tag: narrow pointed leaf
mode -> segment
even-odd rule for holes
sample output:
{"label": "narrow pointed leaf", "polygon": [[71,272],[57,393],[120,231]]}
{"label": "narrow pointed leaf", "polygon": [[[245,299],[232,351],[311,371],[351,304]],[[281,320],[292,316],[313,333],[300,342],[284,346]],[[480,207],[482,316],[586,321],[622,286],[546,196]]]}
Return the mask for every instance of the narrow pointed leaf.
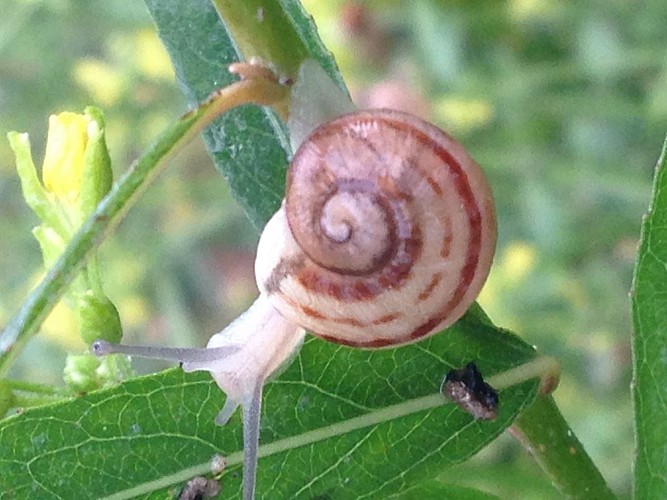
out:
{"label": "narrow pointed leaf", "polygon": [[633,319],[635,332],[633,339],[634,382],[633,389],[636,430],[636,453],[634,471],[635,498],[667,498],[667,422],[664,417],[667,413],[667,171],[665,167],[667,144],[666,140],[656,168],[652,202],[648,213],[644,220],[632,294]]}

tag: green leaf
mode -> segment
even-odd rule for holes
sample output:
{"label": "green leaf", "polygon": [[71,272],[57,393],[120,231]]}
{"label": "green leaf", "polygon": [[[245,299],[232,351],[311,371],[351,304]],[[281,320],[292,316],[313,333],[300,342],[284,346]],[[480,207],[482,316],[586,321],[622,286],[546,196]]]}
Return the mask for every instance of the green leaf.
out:
{"label": "green leaf", "polygon": [[656,170],[651,206],[642,226],[641,239],[632,292],[633,319],[635,332],[633,339],[634,387],[633,391],[636,423],[636,454],[634,470],[635,498],[667,498],[667,424],[665,420],[667,413],[667,171],[665,167],[667,144],[666,139]]}
{"label": "green leaf", "polygon": [[[214,122],[203,134],[208,149],[214,160],[216,168],[225,176],[236,198],[243,206],[256,226],[260,228],[277,209],[281,201],[287,163],[285,151],[289,149],[289,141],[278,119],[270,110],[253,106],[244,106],[227,113]],[[241,60],[225,30],[217,13],[208,0],[197,0],[188,3],[188,8],[184,9],[182,3],[177,1],[145,0],[148,8],[156,23],[160,37],[171,55],[177,78],[185,94],[193,105],[206,99],[212,91],[233,82],[236,78],[227,71],[228,64]]]}
{"label": "green leaf", "polygon": [[[267,386],[262,422],[258,493],[273,498],[314,497],[321,495],[350,498],[366,495],[380,499],[433,477],[445,468],[469,457],[501,433],[536,392],[536,382],[529,382],[500,391],[500,415],[495,422],[474,421],[471,416],[436,395],[444,373],[473,357],[486,376],[532,358],[534,351],[511,334],[499,335],[495,329],[469,315],[447,333],[401,349],[376,352],[345,348],[309,338],[297,359],[280,378]],[[240,489],[240,452],[242,448],[242,429],[238,413],[225,428],[213,425],[224,398],[207,374],[184,374],[178,369],[126,382],[120,386],[52,406],[35,409],[0,423],[0,491],[12,493],[15,497],[84,498],[93,490],[99,497],[134,488],[127,496],[177,489],[191,476],[207,473],[209,459],[216,453],[224,454],[231,464],[223,478],[223,497],[236,497]]]}
{"label": "green leaf", "polygon": [[444,484],[436,480],[430,480],[397,494],[386,497],[387,499],[402,498],[418,498],[422,500],[441,500],[445,499],[468,500],[489,500],[499,498],[486,492],[463,486],[448,484]]}

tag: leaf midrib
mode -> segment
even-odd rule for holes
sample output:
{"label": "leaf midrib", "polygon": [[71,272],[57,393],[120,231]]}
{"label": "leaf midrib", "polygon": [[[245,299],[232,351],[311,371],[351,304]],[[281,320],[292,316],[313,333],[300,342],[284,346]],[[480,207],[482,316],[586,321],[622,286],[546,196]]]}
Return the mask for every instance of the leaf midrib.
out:
{"label": "leaf midrib", "polygon": [[[262,458],[346,434],[361,429],[376,425],[420,412],[434,409],[449,402],[439,393],[409,400],[396,404],[373,410],[366,414],[265,444],[259,447],[259,457]],[[119,492],[104,498],[108,500],[121,500],[152,492],[182,482],[199,475],[210,473],[211,468],[210,461],[199,464]],[[224,457],[228,467],[243,463],[243,451],[238,451]]]}

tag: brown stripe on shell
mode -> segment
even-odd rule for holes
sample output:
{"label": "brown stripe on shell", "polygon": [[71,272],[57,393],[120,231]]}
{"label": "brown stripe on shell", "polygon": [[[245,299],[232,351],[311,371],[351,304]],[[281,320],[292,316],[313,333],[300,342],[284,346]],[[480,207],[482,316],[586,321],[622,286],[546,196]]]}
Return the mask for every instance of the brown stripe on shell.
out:
{"label": "brown stripe on shell", "polygon": [[326,316],[315,309],[312,308],[307,306],[301,306],[301,309],[303,313],[312,318],[319,319],[327,319],[327,316]]}
{"label": "brown stripe on shell", "polygon": [[431,187],[438,196],[442,196],[443,192],[442,188],[432,177],[428,176],[427,175],[426,180]]}
{"label": "brown stripe on shell", "polygon": [[415,225],[410,238],[402,241],[402,247],[386,266],[376,273],[368,276],[345,276],[341,279],[336,273],[320,268],[309,262],[305,262],[301,269],[295,276],[298,282],[312,293],[328,296],[344,302],[361,302],[373,299],[388,289],[400,289],[409,278],[413,264],[421,255],[423,243],[421,229]]}
{"label": "brown stripe on shell", "polygon": [[329,296],[339,301],[364,301],[369,300],[380,294],[383,291],[379,285],[371,283],[364,283],[362,278],[352,278],[352,282],[348,284],[342,284],[337,280],[335,274],[314,266],[311,266],[306,268],[296,276],[300,285],[307,289],[314,294]]}
{"label": "brown stripe on shell", "polygon": [[407,337],[412,340],[418,339],[430,333],[449,316],[451,312],[458,304],[467,290],[468,285],[460,282],[453,296],[439,313],[433,316],[410,333]]}
{"label": "brown stripe on shell", "polygon": [[388,347],[395,345],[401,342],[396,342],[395,340],[386,338],[378,338],[368,342],[356,342],[340,338],[324,335],[318,334],[318,336],[324,340],[338,344],[356,348],[366,348],[370,349]]}
{"label": "brown stripe on shell", "polygon": [[408,338],[412,339],[416,339],[428,334],[443,320],[445,315],[440,314],[431,318],[421,325],[419,327],[409,334]]}
{"label": "brown stripe on shell", "polygon": [[371,341],[360,341],[356,342],[348,339],[336,338],[316,332],[312,332],[325,340],[352,347],[361,348],[370,348],[368,349],[387,347],[397,345],[401,345],[411,341],[414,341],[429,334],[440,324],[445,320],[454,306],[460,301],[462,294],[460,296],[456,296],[452,298],[441,312],[433,316],[419,326],[407,335],[394,338],[378,338]]}
{"label": "brown stripe on shell", "polygon": [[354,133],[354,130],[348,128],[347,130],[354,139],[365,146],[369,151],[371,151],[378,161],[379,162],[383,162],[384,158],[383,154],[378,150],[376,146],[367,136],[362,133],[360,134]]}
{"label": "brown stripe on shell", "polygon": [[[280,291],[280,296],[282,300],[286,302],[293,310],[300,310],[302,311],[304,306],[303,306],[296,301],[296,300],[281,292]],[[314,310],[316,314],[320,314],[318,312],[313,309]]]}
{"label": "brown stripe on shell", "polygon": [[378,177],[377,182],[379,188],[382,192],[387,193],[396,198],[407,202],[411,202],[414,200],[414,196],[410,193],[405,191],[401,191],[397,185],[396,180],[392,177],[388,175]]}
{"label": "brown stripe on shell", "polygon": [[361,321],[354,318],[351,318],[348,317],[344,318],[329,318],[334,322],[340,324],[344,324],[357,327],[363,327],[367,326],[367,324]]}
{"label": "brown stripe on shell", "polygon": [[264,283],[264,287],[267,293],[271,294],[280,290],[281,282],[287,277],[299,272],[303,267],[305,263],[305,259],[302,257],[282,258],[272,271],[269,277]]}
{"label": "brown stripe on shell", "polygon": [[452,233],[450,220],[447,218],[443,223],[443,239],[441,248],[440,255],[444,260],[450,255],[453,239],[453,233]]}
{"label": "brown stripe on shell", "polygon": [[443,195],[443,191],[442,187],[436,180],[421,169],[418,162],[416,158],[411,156],[411,157],[405,159],[404,161],[406,170],[415,170],[419,172],[420,176],[424,178],[429,185],[437,196],[440,197]]}
{"label": "brown stripe on shell", "polygon": [[394,321],[402,316],[400,313],[392,313],[383,316],[372,321],[372,325],[380,325],[389,323]]}
{"label": "brown stripe on shell", "polygon": [[434,290],[439,284],[442,281],[443,275],[441,272],[437,272],[432,276],[431,280],[421,293],[417,296],[419,301],[423,301],[427,299],[432,294]]}
{"label": "brown stripe on shell", "polygon": [[[305,306],[301,306],[300,308],[304,313],[313,318],[331,322],[337,324],[344,324],[360,328],[364,328],[372,325],[376,326],[390,323],[404,316],[398,312],[387,314],[369,322],[364,322],[355,318],[347,317],[334,317],[328,316],[312,308]],[[312,332],[318,336],[329,340],[332,338],[324,334],[318,332]],[[294,307],[298,307],[298,305],[292,301],[291,304]]]}

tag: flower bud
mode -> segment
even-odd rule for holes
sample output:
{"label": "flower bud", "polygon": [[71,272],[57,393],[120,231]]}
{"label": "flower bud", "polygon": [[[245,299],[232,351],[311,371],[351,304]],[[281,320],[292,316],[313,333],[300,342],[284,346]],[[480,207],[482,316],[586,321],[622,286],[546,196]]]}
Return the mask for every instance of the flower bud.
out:
{"label": "flower bud", "polygon": [[73,204],[79,196],[84,167],[84,155],[88,141],[87,129],[89,120],[83,115],[69,112],[49,116],[49,128],[42,174],[43,183],[47,191]]}
{"label": "flower bud", "polygon": [[83,340],[88,344],[92,344],[95,340],[100,339],[114,343],[118,343],[121,339],[122,335],[122,327],[119,314],[113,303],[104,295],[88,290],[77,298],[75,306],[80,333]]}
{"label": "flower bud", "polygon": [[113,181],[113,175],[111,167],[111,160],[109,155],[105,137],[103,113],[97,108],[88,106],[85,110],[85,115],[88,120],[87,130],[88,138],[87,146],[85,151],[83,177],[81,185],[81,210],[84,215],[91,214],[110,189]]}
{"label": "flower bud", "polygon": [[96,373],[100,387],[113,386],[128,378],[132,377],[134,374],[129,358],[127,356],[119,354],[120,355],[112,355],[101,358],[100,366],[96,369]]}
{"label": "flower bud", "polygon": [[[27,134],[10,133],[9,138],[16,155],[18,172],[21,178],[25,199],[45,225],[53,227],[64,237],[73,235],[84,218],[92,213],[99,202],[108,192],[112,183],[112,172],[110,159],[106,143],[103,114],[98,108],[88,107],[83,114],[64,112],[49,117],[49,127],[42,172],[43,187],[38,181],[32,161]],[[62,228],[68,228],[65,235]]]}
{"label": "flower bud", "polygon": [[66,361],[63,377],[66,384],[74,391],[78,393],[86,393],[98,388],[99,385],[96,371],[101,361],[93,355],[89,354],[82,355],[68,355]]}

